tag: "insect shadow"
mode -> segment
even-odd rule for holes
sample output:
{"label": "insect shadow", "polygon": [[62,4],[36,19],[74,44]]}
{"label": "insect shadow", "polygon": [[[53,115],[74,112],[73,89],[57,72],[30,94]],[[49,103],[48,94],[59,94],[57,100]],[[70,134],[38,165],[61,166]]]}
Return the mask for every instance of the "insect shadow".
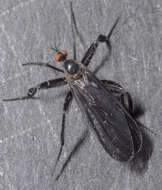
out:
{"label": "insect shadow", "polygon": [[[148,167],[148,163],[153,151],[153,142],[149,132],[154,133],[140,122],[138,121],[137,121],[139,126],[141,127],[142,137],[143,141],[141,150],[136,154],[135,154],[134,158],[130,161],[129,166],[131,171],[134,172],[139,175],[142,175],[147,171]],[[132,112],[134,118],[137,119],[145,113],[145,109],[139,101],[136,101],[134,105],[134,109],[133,114]]]}

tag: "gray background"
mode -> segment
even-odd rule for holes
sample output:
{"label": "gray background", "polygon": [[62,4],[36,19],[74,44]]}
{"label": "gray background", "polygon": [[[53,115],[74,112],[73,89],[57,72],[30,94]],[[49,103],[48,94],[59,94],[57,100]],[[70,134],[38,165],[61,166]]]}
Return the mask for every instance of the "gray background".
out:
{"label": "gray background", "polygon": [[[150,135],[154,144],[154,150],[145,171],[140,175],[135,172],[132,173],[127,166],[114,160],[105,152],[95,136],[93,132],[91,132],[89,139],[72,160],[58,182],[55,182],[51,175],[59,148],[59,137],[61,126],[62,109],[65,95],[69,87],[53,89],[39,92],[38,95],[41,99],[37,100],[10,102],[2,102],[2,98],[22,96],[26,94],[28,88],[42,81],[53,78],[61,77],[62,75],[45,68],[33,67],[21,67],[22,63],[33,61],[46,61],[53,60],[53,53],[49,47],[56,44],[58,48],[67,49],[69,53],[69,57],[72,57],[72,37],[70,25],[70,10],[69,1],[65,0],[13,0],[0,0],[0,119],[0,190],[50,190],[54,189],[64,190],[100,190],[134,190],[138,189],[143,190],[162,190],[162,116],[162,43],[162,0],[105,0],[73,1],[73,5],[77,23],[80,32],[84,38],[85,48],[79,43],[77,45],[78,59],[80,60],[85,51],[100,32],[106,35],[119,15],[120,20],[112,36],[112,53],[109,59],[103,67],[98,71],[97,76],[102,79],[110,79],[119,82],[131,93],[135,102],[143,107],[145,112],[139,119],[145,126],[157,133],[157,137],[151,134]],[[56,174],[60,169],[65,159],[85,127],[79,110],[74,100],[68,114],[66,125],[66,143],[60,163],[59,162]],[[102,59],[107,53],[105,46],[101,46],[98,51],[91,64],[89,69],[93,70],[100,64]]]}

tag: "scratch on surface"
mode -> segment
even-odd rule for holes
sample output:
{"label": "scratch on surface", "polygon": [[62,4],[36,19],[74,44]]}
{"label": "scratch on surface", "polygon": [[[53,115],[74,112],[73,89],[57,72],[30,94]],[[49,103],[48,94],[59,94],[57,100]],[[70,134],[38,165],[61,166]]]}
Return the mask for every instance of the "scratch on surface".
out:
{"label": "scratch on surface", "polygon": [[134,61],[138,62],[139,61],[138,58],[135,57],[131,55],[128,55],[128,57],[132,59]]}
{"label": "scratch on surface", "polygon": [[[23,8],[25,4],[26,5],[27,5],[34,1],[35,0],[31,0],[26,2],[24,2],[26,3],[22,2],[15,6],[1,13],[0,16],[5,16],[11,12],[12,11],[17,11],[17,9],[21,8],[19,7]],[[3,33],[5,34],[8,44],[8,45],[13,52],[15,56],[17,56],[15,48],[12,42],[10,37],[5,29],[5,25],[3,23],[0,25],[0,29],[1,28]]]}
{"label": "scratch on surface", "polygon": [[0,86],[1,87],[5,86],[5,82],[6,83],[14,79],[24,76],[28,74],[28,72],[23,72],[25,73],[19,73],[14,75],[14,77],[10,77],[4,81],[1,81]]}
{"label": "scratch on surface", "polygon": [[[8,141],[15,139],[19,138],[17,137],[21,137],[25,135],[27,134],[25,133],[29,133],[36,129],[40,127],[41,126],[37,126],[35,127],[31,127],[28,129],[20,131],[20,132],[10,136],[11,137],[3,138],[5,139],[0,139],[0,144],[4,143],[8,143]],[[58,137],[54,138],[55,139]],[[52,128],[51,126],[50,128]]]}
{"label": "scratch on surface", "polygon": [[118,175],[116,176],[112,186],[111,185],[110,190],[113,189],[117,189],[117,185],[120,185],[118,183],[120,175],[121,177],[121,172],[122,168],[121,166],[118,170]]}
{"label": "scratch on surface", "polygon": [[2,31],[6,37],[8,43],[8,47],[10,47],[10,48],[16,57],[16,54],[17,56],[15,48],[11,41],[11,39],[6,30],[4,24],[1,24],[0,26],[2,30]]}
{"label": "scratch on surface", "polygon": [[[16,11],[20,8],[23,8],[31,3],[35,1],[36,0],[29,0],[27,1],[21,2],[14,6],[0,13],[0,17],[6,16],[6,15],[11,13],[11,11]],[[5,24],[2,22],[0,25],[0,27],[2,31],[6,37],[8,45],[12,51],[15,57],[17,56],[17,54],[15,48],[13,44],[10,36],[6,30],[5,28]],[[0,86],[4,86],[4,84],[8,81],[12,80],[13,78],[17,78],[27,73],[24,73],[26,72],[19,74],[15,75],[15,77],[11,77],[4,81],[1,81]]]}
{"label": "scratch on surface", "polygon": [[29,4],[35,1],[36,0],[30,0],[22,2],[21,2],[14,6],[0,13],[0,17],[5,16],[11,12],[12,11],[16,11],[20,8],[23,8]]}
{"label": "scratch on surface", "polygon": [[8,142],[10,140],[15,139],[24,135],[27,133],[29,133],[34,129],[36,129],[40,127],[41,126],[37,126],[35,127],[31,127],[28,129],[20,131],[20,132],[10,136],[11,137],[3,138],[5,139],[0,139],[0,144]]}
{"label": "scratch on surface", "polygon": [[146,60],[143,50],[142,52],[142,60],[144,68],[144,76],[146,81],[147,73],[147,67],[145,59]]}
{"label": "scratch on surface", "polygon": [[67,17],[69,22],[70,25],[71,23],[71,15],[70,14],[65,7],[64,4],[63,0],[61,0],[62,6]]}
{"label": "scratch on surface", "polygon": [[0,177],[3,177],[4,175],[4,171],[2,167],[0,167]]}
{"label": "scratch on surface", "polygon": [[150,100],[150,104],[151,106],[153,102],[154,103],[153,106],[155,103],[155,99],[158,100],[158,97],[161,97],[160,94],[162,90],[162,88],[159,88],[157,92],[153,95],[153,98],[152,96]]}
{"label": "scratch on surface", "polygon": [[40,112],[44,115],[42,116],[46,116],[47,124],[49,124],[50,127],[49,127],[53,136],[54,136],[55,143],[58,144],[58,139],[57,141],[58,136],[56,135],[54,134],[56,134],[53,129],[51,120],[50,120],[44,110],[43,108],[42,110],[42,106],[40,102],[39,104],[39,108]]}
{"label": "scratch on surface", "polygon": [[107,5],[106,0],[102,0],[104,1],[104,5],[106,6],[103,6],[107,8]]}
{"label": "scratch on surface", "polygon": [[[23,130],[17,133],[12,135],[9,137],[3,138],[5,139],[0,139],[0,144],[7,143],[11,140],[16,139],[19,137],[21,137],[27,134],[28,133],[29,133],[36,129],[40,128],[40,125],[36,126],[35,127],[33,126],[25,130]],[[49,125],[51,130],[52,130],[52,133],[54,137],[55,143],[58,144],[58,139],[57,141],[58,136],[53,133],[53,130],[52,125]],[[47,117],[47,123],[51,124],[51,122]],[[42,108],[41,110],[43,110]]]}
{"label": "scratch on surface", "polygon": [[[23,130],[17,133],[12,135],[9,137],[3,138],[5,139],[0,139],[0,144],[5,143],[7,143],[9,140],[16,139],[19,137],[26,135],[26,133],[29,133],[36,129],[40,128],[40,125],[36,126],[35,127],[33,126],[25,130]],[[57,134],[53,132],[52,122],[51,121],[47,116],[47,115],[42,107],[41,103],[39,103],[39,106],[38,104],[41,114],[42,112],[43,116],[46,116],[47,124],[49,124],[50,127],[49,127],[51,131],[54,138],[56,144],[58,144],[58,136],[54,134]]]}

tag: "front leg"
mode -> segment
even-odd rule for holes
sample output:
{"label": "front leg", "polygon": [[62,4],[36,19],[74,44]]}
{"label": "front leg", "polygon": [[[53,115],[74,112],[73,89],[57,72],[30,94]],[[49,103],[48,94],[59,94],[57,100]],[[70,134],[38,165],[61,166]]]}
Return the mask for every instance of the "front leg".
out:
{"label": "front leg", "polygon": [[88,66],[92,58],[95,53],[98,46],[100,42],[102,43],[103,42],[107,42],[108,38],[107,40],[106,36],[102,35],[99,35],[96,41],[93,43],[91,45],[85,54],[81,62],[84,66]]}
{"label": "front leg", "polygon": [[36,86],[29,89],[27,95],[23,97],[20,97],[8,99],[3,99],[3,101],[12,101],[21,100],[30,99],[34,99],[33,95],[34,96],[36,94],[37,90],[44,89],[52,88],[64,85],[68,84],[67,83],[65,78],[57,78],[59,79],[50,80],[43,82],[37,85]]}
{"label": "front leg", "polygon": [[111,49],[110,38],[119,20],[119,18],[118,18],[113,26],[110,31],[108,35],[107,36],[100,34],[95,42],[91,44],[91,45],[85,54],[81,62],[84,66],[88,66],[93,56],[96,51],[97,47],[98,47],[99,43],[106,43],[106,44],[110,51],[111,51]]}
{"label": "front leg", "polygon": [[64,73],[64,71],[63,70],[52,65],[48,63],[38,62],[30,62],[22,64],[24,66],[32,66],[30,65],[35,66],[47,67],[57,71],[60,72]]}

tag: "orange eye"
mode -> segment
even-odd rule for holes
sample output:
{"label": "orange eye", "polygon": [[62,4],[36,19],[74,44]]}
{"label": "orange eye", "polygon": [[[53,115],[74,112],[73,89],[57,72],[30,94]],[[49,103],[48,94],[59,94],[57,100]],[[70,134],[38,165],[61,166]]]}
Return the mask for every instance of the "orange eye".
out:
{"label": "orange eye", "polygon": [[57,54],[55,54],[54,58],[57,63],[60,59],[60,56],[57,52]]}
{"label": "orange eye", "polygon": [[67,55],[67,51],[65,50],[60,50],[55,54],[54,58],[56,62],[63,61],[65,60]]}
{"label": "orange eye", "polygon": [[59,50],[60,53],[64,55],[67,55],[67,51],[65,50]]}

